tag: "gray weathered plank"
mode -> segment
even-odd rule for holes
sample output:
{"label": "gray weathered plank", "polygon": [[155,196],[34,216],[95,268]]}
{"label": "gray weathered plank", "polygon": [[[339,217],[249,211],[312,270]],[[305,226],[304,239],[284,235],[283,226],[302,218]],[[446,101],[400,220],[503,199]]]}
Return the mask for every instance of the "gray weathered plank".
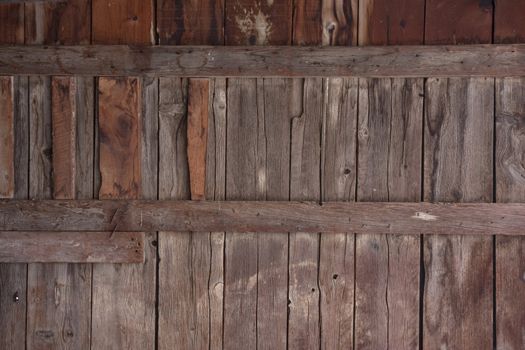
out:
{"label": "gray weathered plank", "polygon": [[[496,79],[496,143],[495,147],[496,175],[496,202],[525,202],[525,169],[523,158],[525,147],[525,80],[521,78]],[[525,239],[518,237],[496,237],[496,322],[497,332],[496,336],[498,348],[507,349],[520,349],[525,347],[525,301],[523,297],[525,290]]]}
{"label": "gray weathered plank", "polygon": [[460,77],[481,76],[500,77],[525,75],[525,44],[505,45],[427,46],[336,47],[323,47],[315,48],[282,46],[264,47],[160,46],[144,47],[115,45],[71,46],[0,46],[0,75],[60,75],[135,76],[140,75],[202,77],[227,76],[247,77],[274,76],[307,77],[311,76],[395,77]]}
{"label": "gray weathered plank", "polygon": [[[427,102],[425,118],[424,197],[426,201],[480,202],[491,202],[493,191],[492,159],[493,143],[494,80],[486,78],[464,79],[428,79],[426,90]],[[423,348],[464,348],[480,349],[492,347],[493,268],[492,233],[497,233],[488,225],[479,229],[478,233],[484,236],[460,235],[455,228],[450,228],[450,236],[442,237],[429,235],[424,238],[424,262],[425,274],[423,302]]]}
{"label": "gray weathered plank", "polygon": [[[324,93],[325,97],[322,166],[322,201],[354,201],[356,190],[356,157],[357,103],[358,83],[357,79],[334,78],[325,80]],[[351,231],[332,234],[321,234],[320,246],[319,277],[321,324],[321,341],[322,349],[341,349],[351,347],[353,343],[354,297],[354,269],[355,237]]]}
{"label": "gray weathered plank", "polygon": [[[290,199],[295,200],[320,200],[321,180],[320,176],[321,160],[322,106],[323,102],[322,79],[316,78],[303,79],[294,79],[291,100],[292,109],[291,148]],[[318,267],[319,259],[319,232],[326,232],[321,228],[310,231],[298,226],[296,230],[287,229],[290,233],[289,260],[289,293],[288,345],[294,348],[318,348],[320,344],[320,321],[319,306],[320,300]],[[337,232],[345,232],[345,229]]]}

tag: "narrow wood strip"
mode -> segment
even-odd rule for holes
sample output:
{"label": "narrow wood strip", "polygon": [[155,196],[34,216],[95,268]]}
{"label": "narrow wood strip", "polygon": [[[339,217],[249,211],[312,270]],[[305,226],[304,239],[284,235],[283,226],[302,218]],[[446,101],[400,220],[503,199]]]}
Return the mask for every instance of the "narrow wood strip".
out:
{"label": "narrow wood strip", "polygon": [[432,233],[437,234],[524,235],[523,226],[525,222],[525,204],[511,203],[507,204],[477,203],[427,203],[365,202],[356,203],[336,202],[317,203],[313,202],[231,201],[203,201],[93,200],[1,200],[0,205],[0,231],[181,231],[292,232],[337,232],[404,233],[409,234]]}
{"label": "narrow wood strip", "polygon": [[144,263],[144,234],[137,232],[120,232],[116,233],[106,232],[16,232],[2,231],[0,235],[0,262],[5,263],[122,263]]}
{"label": "narrow wood strip", "polygon": [[13,77],[0,77],[0,198],[12,198],[14,194],[15,181],[14,180],[15,173],[14,166],[14,145],[14,94]]}
{"label": "narrow wood strip", "polygon": [[163,46],[143,47],[114,45],[110,46],[10,46],[0,47],[0,74],[55,75],[82,75],[115,76],[150,75],[163,76],[172,75],[193,77],[233,76],[244,77],[267,76],[288,76],[303,77],[312,76],[401,77],[488,76],[492,77],[525,76],[525,44],[505,45],[429,46],[337,47],[322,47],[318,48],[274,46],[264,47],[219,47]]}

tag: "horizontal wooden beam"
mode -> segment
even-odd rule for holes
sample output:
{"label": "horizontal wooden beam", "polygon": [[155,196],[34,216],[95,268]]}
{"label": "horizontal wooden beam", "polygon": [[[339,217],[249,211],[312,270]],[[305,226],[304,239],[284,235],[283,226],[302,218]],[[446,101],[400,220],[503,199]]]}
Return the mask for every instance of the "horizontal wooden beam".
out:
{"label": "horizontal wooden beam", "polygon": [[19,232],[5,232],[0,232],[0,263],[56,263],[60,262],[79,263],[144,263],[144,233],[134,232]]}
{"label": "horizontal wooden beam", "polygon": [[330,76],[379,77],[452,77],[485,76],[490,77],[525,76],[525,45],[512,45],[425,46],[340,47],[293,47],[289,46],[273,47],[251,46],[210,47],[172,46],[150,46],[140,47],[115,45],[111,46],[0,46],[0,75],[76,75],[99,76],[134,76],[138,75],[204,77],[226,76],[237,77],[279,76],[286,77]]}
{"label": "horizontal wooden beam", "polygon": [[525,235],[525,204],[460,204],[329,202],[321,204],[310,202],[191,201],[55,200],[32,201],[22,200],[0,200],[0,231],[132,231],[184,231],[204,232],[215,231],[256,232],[322,232],[331,233],[342,232],[376,234],[434,234]]}

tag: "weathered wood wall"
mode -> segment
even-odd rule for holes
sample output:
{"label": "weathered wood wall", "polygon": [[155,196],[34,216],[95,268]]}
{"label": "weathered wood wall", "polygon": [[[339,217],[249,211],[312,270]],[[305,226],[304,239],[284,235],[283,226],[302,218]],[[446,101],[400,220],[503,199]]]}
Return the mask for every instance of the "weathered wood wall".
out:
{"label": "weathered wood wall", "polygon": [[[269,79],[93,78],[0,77],[0,196],[4,198],[97,198],[388,201],[524,202],[525,80],[516,78],[348,79],[337,78]],[[310,233],[277,234],[146,232],[146,263],[137,265],[0,264],[0,349],[92,348],[169,349],[400,348],[524,349],[525,345],[525,241],[522,237],[396,236]],[[72,0],[58,3],[0,4],[0,44],[357,45],[514,43],[525,41],[524,1],[492,0],[307,0],[303,1],[217,0]]]}

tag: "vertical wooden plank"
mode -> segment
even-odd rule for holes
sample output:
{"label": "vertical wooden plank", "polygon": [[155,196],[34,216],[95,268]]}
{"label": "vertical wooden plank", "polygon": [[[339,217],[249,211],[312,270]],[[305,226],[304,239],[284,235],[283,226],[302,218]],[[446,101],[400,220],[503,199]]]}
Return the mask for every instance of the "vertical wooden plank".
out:
{"label": "vertical wooden plank", "polygon": [[[357,199],[367,201],[419,201],[421,197],[421,151],[422,147],[423,79],[360,79],[359,87],[358,174]],[[396,236],[360,235],[356,237],[356,271],[355,348],[396,348],[417,349],[419,345],[419,304],[420,238],[406,235],[400,232]],[[381,0],[367,1],[361,0],[359,6],[359,45],[422,44],[424,28],[424,1],[410,0],[385,1]]]}
{"label": "vertical wooden plank", "polygon": [[231,0],[225,2],[225,39],[226,45],[287,45],[291,43],[292,0],[280,1],[248,0]]}
{"label": "vertical wooden plank", "polygon": [[[407,45],[422,44],[424,36],[424,22],[425,0],[359,0],[359,45]],[[436,0],[427,0],[431,2]]]}
{"label": "vertical wooden plank", "polygon": [[[161,132],[161,162],[160,192],[161,198],[185,199],[224,199],[224,165],[225,129],[225,79],[215,89],[214,80],[196,79],[162,79],[161,84],[161,121],[167,129]],[[159,349],[169,349],[181,345],[186,348],[222,348],[223,279],[224,233],[177,233],[161,232],[160,237],[159,253],[161,258],[159,266],[160,289],[159,294]],[[192,1],[162,0],[157,3],[157,15],[159,39],[161,44],[221,45],[224,40],[224,1]],[[217,130],[208,128],[208,122],[217,124]],[[173,310],[166,309],[163,305],[174,305]],[[189,102],[189,114],[186,120],[186,107]],[[213,162],[213,167],[209,169],[208,162]],[[215,195],[215,187],[221,194]],[[223,104],[219,109],[216,104]]]}
{"label": "vertical wooden plank", "polygon": [[92,22],[92,38],[93,44],[150,44],[155,42],[153,15],[153,0],[91,0],[93,17]]}
{"label": "vertical wooden plank", "polygon": [[24,4],[0,4],[0,44],[24,44]]}
{"label": "vertical wooden plank", "polygon": [[186,44],[199,45],[222,45],[224,38],[224,0],[208,0],[204,1],[180,0],[158,0],[157,7],[157,23],[160,43],[165,44],[182,45]]}
{"label": "vertical wooden plank", "polygon": [[[323,201],[350,201],[355,200],[356,186],[356,155],[357,105],[358,79],[326,79],[324,90],[325,98],[324,113],[324,123],[322,154],[322,195]],[[334,234],[321,235],[319,266],[320,309],[321,325],[321,349],[339,349],[353,347],[354,291],[354,250],[355,236],[351,233],[338,233]]]}
{"label": "vertical wooden plank", "polygon": [[[0,198],[16,198],[23,199],[28,197],[28,169],[29,150],[28,89],[28,77],[1,77],[0,113],[2,120],[0,124],[0,130],[2,147],[0,164],[8,176],[4,181],[0,181]],[[27,264],[0,264],[0,316],[0,348],[11,349],[25,349],[26,326]]]}
{"label": "vertical wooden plank", "polygon": [[[359,130],[358,181],[357,196],[360,201],[420,201],[420,192],[422,126],[423,100],[422,102],[423,81],[416,79],[369,79],[360,81],[359,94]],[[372,349],[385,347],[417,349],[419,341],[419,261],[420,242],[418,237],[404,236],[402,232],[398,235],[359,235],[356,239],[356,284],[355,347]]]}
{"label": "vertical wooden plank", "polygon": [[[149,241],[152,237],[148,236],[148,242],[145,248],[146,258],[144,265],[135,265],[101,264],[93,266],[92,339],[92,348],[122,347],[127,348],[153,348],[155,341],[154,319],[155,315],[155,254]],[[141,84],[138,78],[99,78],[98,92],[99,101],[100,168],[102,181],[99,194],[100,198],[113,198],[132,199],[141,197],[141,154]]]}
{"label": "vertical wooden plank", "polygon": [[[322,79],[316,78],[311,78],[303,80],[294,80],[293,94],[291,100],[293,119],[291,133],[291,156],[290,191],[292,200],[313,200],[320,199],[321,181],[320,177],[321,161],[321,144],[323,100]],[[288,345],[293,348],[318,348],[320,343],[319,286],[318,274],[319,262],[319,234],[297,233],[290,233],[289,262],[289,302]]]}
{"label": "vertical wooden plank", "polygon": [[[483,78],[464,79],[456,78],[434,78],[427,81],[426,93],[424,175],[425,201],[488,202],[492,201],[492,167],[494,88],[493,79]],[[464,348],[479,349],[492,347],[492,280],[492,237],[458,236],[439,237],[430,235],[425,237],[424,252],[425,283],[424,287],[423,334],[424,348]]]}
{"label": "vertical wooden plank", "polygon": [[[496,202],[521,202],[525,200],[523,153],[525,146],[524,132],[525,128],[525,79],[521,78],[496,79],[496,143],[495,147],[496,177]],[[496,266],[496,284],[495,288],[496,296],[496,348],[501,349],[520,349],[525,347],[525,315],[522,311],[525,306],[523,296],[525,292],[525,240],[521,237],[503,237],[499,236],[495,238],[496,248],[495,262]],[[525,43],[525,23],[516,15],[525,11],[525,2],[501,0],[496,2],[495,7],[494,41],[498,43]]]}
{"label": "vertical wooden plank", "polygon": [[464,0],[460,1],[452,0],[426,0],[425,29],[425,44],[472,44],[491,43],[492,37],[493,1],[485,0]]}

